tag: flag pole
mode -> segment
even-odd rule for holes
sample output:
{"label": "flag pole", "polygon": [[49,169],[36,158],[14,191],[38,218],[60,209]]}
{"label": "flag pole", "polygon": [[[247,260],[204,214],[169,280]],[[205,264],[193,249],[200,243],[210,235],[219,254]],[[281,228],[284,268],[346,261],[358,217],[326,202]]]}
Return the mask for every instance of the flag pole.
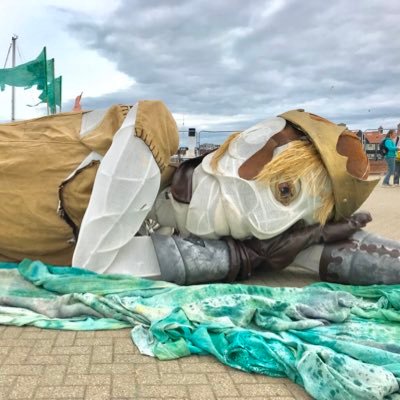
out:
{"label": "flag pole", "polygon": [[55,94],[56,96],[55,89],[55,72],[54,57],[53,60],[53,66],[52,77],[53,89],[52,87],[53,95],[54,108],[51,110],[52,114],[56,114],[57,110],[56,103],[56,99]]}
{"label": "flag pole", "polygon": [[[11,121],[15,121],[15,86],[12,86],[11,89]],[[12,37],[12,68],[14,68],[16,63],[16,41],[18,38],[18,36],[14,34]]]}
{"label": "flag pole", "polygon": [[47,115],[51,114],[50,113],[48,100],[49,98],[48,88],[47,65],[47,50],[45,45],[43,49],[44,54],[44,58],[45,62],[44,61],[45,71],[45,81],[44,79],[45,87],[46,98],[47,104],[46,102],[47,108]]}
{"label": "flag pole", "polygon": [[62,112],[62,76],[60,76],[60,101],[59,112]]}

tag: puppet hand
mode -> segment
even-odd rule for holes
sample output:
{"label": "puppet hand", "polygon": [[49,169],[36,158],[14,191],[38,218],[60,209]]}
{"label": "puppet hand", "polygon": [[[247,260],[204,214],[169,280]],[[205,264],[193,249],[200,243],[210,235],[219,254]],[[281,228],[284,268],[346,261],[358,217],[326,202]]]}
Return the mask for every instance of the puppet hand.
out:
{"label": "puppet hand", "polygon": [[370,213],[366,212],[360,212],[352,215],[351,217],[344,221],[336,222],[330,222],[323,226],[321,230],[321,241],[324,243],[329,243],[344,240],[349,238],[353,234],[360,229],[366,226],[366,224],[372,220]]}
{"label": "puppet hand", "polygon": [[367,223],[371,222],[372,221],[372,217],[370,213],[365,211],[363,212],[359,212],[354,214],[350,217],[350,221],[351,220],[361,228],[365,227]]}

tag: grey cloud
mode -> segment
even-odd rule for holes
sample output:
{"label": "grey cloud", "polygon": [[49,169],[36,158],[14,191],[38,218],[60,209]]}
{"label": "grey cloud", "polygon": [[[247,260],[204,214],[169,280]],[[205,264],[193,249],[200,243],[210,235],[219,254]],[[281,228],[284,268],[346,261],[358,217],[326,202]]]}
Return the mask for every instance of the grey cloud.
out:
{"label": "grey cloud", "polygon": [[262,1],[222,0],[211,2],[205,0],[143,1],[124,0],[106,21],[91,20],[85,15],[75,14],[69,26],[71,33],[106,58],[117,63],[118,69],[137,81],[131,88],[99,98],[85,99],[88,107],[104,106],[113,102],[132,102],[141,98],[162,98],[176,114],[249,115],[248,123],[286,110],[310,105],[313,112],[355,125],[367,125],[381,118],[393,124],[400,118],[398,106],[400,99],[396,85],[400,77],[400,52],[398,38],[400,34],[400,3],[396,0],[379,1],[371,0],[349,2],[344,0],[333,2],[290,0]]}

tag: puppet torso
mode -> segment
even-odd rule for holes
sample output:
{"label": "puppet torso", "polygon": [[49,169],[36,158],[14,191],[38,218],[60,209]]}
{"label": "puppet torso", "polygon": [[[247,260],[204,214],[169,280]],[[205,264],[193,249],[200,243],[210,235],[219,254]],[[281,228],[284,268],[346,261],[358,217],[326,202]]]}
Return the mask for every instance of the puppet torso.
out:
{"label": "puppet torso", "polygon": [[[119,131],[131,107],[119,105],[103,110],[60,114],[21,122],[0,125],[0,148],[2,156],[0,163],[0,197],[2,204],[0,211],[0,261],[19,261],[25,258],[38,259],[55,265],[70,265],[75,247],[75,241],[84,215],[88,206],[100,161],[110,148],[115,134]],[[166,166],[170,157],[177,150],[178,138],[175,123],[171,116],[166,124],[162,116],[169,113],[160,101],[144,101],[137,103],[138,110],[133,135],[139,137],[151,150],[154,158],[161,171],[161,185],[170,176],[171,170]],[[134,155],[129,159],[135,162],[140,155]]]}
{"label": "puppet torso", "polygon": [[105,111],[93,113],[67,113],[26,121],[2,125],[0,145],[2,155],[0,181],[2,204],[0,222],[0,259],[7,261],[18,261],[24,258],[40,259],[55,264],[69,264],[74,247],[74,232],[73,225],[79,224],[88,203],[99,160],[110,146],[113,134],[122,122],[124,117],[124,110],[118,106],[108,109],[108,119],[104,120]]}

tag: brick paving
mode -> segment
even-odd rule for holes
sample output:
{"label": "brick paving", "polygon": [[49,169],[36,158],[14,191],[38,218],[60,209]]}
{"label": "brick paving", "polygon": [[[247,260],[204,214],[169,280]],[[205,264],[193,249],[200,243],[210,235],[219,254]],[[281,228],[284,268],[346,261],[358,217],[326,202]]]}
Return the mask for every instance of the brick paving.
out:
{"label": "brick paving", "polygon": [[[170,361],[158,361],[150,357],[141,355],[131,341],[129,329],[114,331],[79,332],[46,330],[30,327],[12,327],[0,326],[0,400],[11,399],[83,399],[87,400],[118,399],[202,399],[209,400],[216,399],[227,400],[240,399],[301,400],[310,399],[303,389],[286,379],[279,379],[237,371],[221,364],[212,357],[196,356]],[[398,225],[400,218],[400,188],[385,188],[377,187],[363,207],[373,213],[374,221],[369,225],[369,230],[400,241]],[[317,277],[311,273],[291,267],[281,273],[264,273],[249,283],[275,286],[302,286],[315,281]]]}

